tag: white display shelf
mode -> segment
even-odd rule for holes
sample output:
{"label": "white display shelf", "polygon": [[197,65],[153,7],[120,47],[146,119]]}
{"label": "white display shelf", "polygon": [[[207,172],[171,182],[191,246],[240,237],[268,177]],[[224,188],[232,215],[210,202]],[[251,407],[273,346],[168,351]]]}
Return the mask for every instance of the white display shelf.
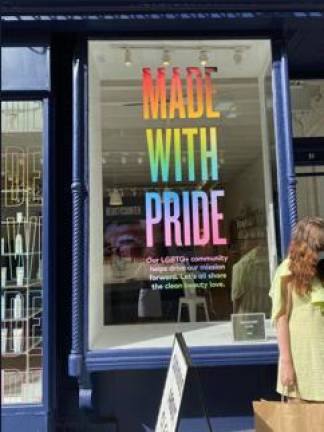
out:
{"label": "white display shelf", "polygon": [[93,343],[90,349],[97,350],[104,350],[108,348],[121,349],[137,349],[168,348],[172,346],[174,334],[178,332],[182,332],[188,347],[210,347],[219,346],[272,344],[277,343],[275,328],[271,324],[270,320],[266,320],[266,340],[258,342],[235,342],[233,339],[231,322],[201,322],[191,323],[187,322],[175,323],[165,323],[122,325],[108,325],[103,327],[101,332]]}
{"label": "white display shelf", "polygon": [[15,282],[9,283],[8,283],[3,287],[0,288],[3,290],[9,290],[25,288],[41,287],[42,283],[41,281],[36,281],[32,282],[27,282],[23,284],[19,285],[18,286]]}
{"label": "white display shelf", "polygon": [[[39,255],[42,253],[39,251],[35,251],[31,252],[24,252],[19,254],[19,256],[26,256]],[[2,257],[16,257],[14,256],[18,255],[13,252],[6,252],[2,254],[1,253]]]}
{"label": "white display shelf", "polygon": [[[42,308],[38,307],[40,308],[29,308],[29,314],[28,312],[27,316],[23,316],[22,318],[18,318],[18,319],[13,317],[13,313],[12,309],[6,309],[5,312],[5,318],[1,320],[3,322],[1,323],[12,322],[19,322],[28,321],[28,320],[33,318],[42,313]],[[11,318],[10,316],[11,314]]]}

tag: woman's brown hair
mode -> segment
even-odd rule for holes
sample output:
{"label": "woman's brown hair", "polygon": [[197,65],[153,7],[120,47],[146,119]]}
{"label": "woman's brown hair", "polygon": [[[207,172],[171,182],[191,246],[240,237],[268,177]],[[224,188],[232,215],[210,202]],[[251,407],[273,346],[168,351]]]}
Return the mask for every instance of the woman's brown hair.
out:
{"label": "woman's brown hair", "polygon": [[311,284],[312,280],[317,274],[317,267],[319,252],[324,250],[324,219],[317,217],[305,217],[296,224],[289,249],[289,269],[291,273],[289,280],[293,288],[298,294],[303,295],[308,294],[311,290]]}

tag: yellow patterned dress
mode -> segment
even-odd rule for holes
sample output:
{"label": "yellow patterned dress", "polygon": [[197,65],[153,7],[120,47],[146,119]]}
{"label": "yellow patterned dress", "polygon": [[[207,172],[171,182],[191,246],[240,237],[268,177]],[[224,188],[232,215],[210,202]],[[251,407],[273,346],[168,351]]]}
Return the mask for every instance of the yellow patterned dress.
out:
{"label": "yellow patterned dress", "polygon": [[[289,321],[289,327],[291,348],[293,361],[297,379],[298,387],[301,399],[312,401],[324,401],[324,313],[320,306],[314,305],[311,301],[311,295],[300,296],[293,291],[292,298],[292,308]],[[286,258],[277,269],[271,288],[270,293],[272,300],[272,319],[274,322],[284,308],[284,291],[281,284],[282,278],[290,274],[288,266],[290,261]],[[319,290],[324,290],[323,285],[318,278],[314,278],[312,284],[312,292]],[[278,373],[277,391],[282,394],[286,394],[280,382],[280,369]],[[293,397],[297,396],[295,391],[290,391],[289,396]]]}

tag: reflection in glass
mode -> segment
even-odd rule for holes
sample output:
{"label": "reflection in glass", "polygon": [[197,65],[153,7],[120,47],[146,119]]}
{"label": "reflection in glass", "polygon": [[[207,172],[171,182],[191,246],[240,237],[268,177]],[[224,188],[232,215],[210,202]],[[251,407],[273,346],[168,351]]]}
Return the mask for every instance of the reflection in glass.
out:
{"label": "reflection in glass", "polygon": [[1,102],[2,140],[1,169],[2,190],[1,203],[1,344],[2,366],[1,372],[2,394],[2,404],[30,403],[41,403],[42,397],[42,202],[42,102],[27,101]]}
{"label": "reflection in glass", "polygon": [[302,138],[309,137],[323,137],[324,135],[323,115],[324,103],[324,80],[299,80],[290,82],[290,87],[292,107],[292,114],[293,136]]}

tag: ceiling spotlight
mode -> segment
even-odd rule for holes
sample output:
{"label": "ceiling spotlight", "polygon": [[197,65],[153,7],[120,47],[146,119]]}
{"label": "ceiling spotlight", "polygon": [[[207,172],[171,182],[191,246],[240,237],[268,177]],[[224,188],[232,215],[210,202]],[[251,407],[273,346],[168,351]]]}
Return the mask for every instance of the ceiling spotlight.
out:
{"label": "ceiling spotlight", "polygon": [[140,154],[137,159],[138,164],[141,165],[143,162],[143,158]]}
{"label": "ceiling spotlight", "polygon": [[123,155],[121,158],[121,162],[124,166],[127,162],[127,158],[126,155]]}
{"label": "ceiling spotlight", "polygon": [[171,58],[170,51],[166,49],[163,50],[162,62],[164,66],[169,66],[171,63]]}
{"label": "ceiling spotlight", "polygon": [[130,67],[132,65],[131,52],[129,48],[126,48],[124,54],[124,62],[126,67]]}
{"label": "ceiling spotlight", "polygon": [[235,48],[233,58],[235,64],[237,65],[241,63],[242,61],[243,56],[242,55],[242,49],[240,48]]}
{"label": "ceiling spotlight", "polygon": [[206,66],[208,62],[208,55],[206,51],[202,50],[201,49],[199,56],[199,61],[201,65],[202,66]]}

